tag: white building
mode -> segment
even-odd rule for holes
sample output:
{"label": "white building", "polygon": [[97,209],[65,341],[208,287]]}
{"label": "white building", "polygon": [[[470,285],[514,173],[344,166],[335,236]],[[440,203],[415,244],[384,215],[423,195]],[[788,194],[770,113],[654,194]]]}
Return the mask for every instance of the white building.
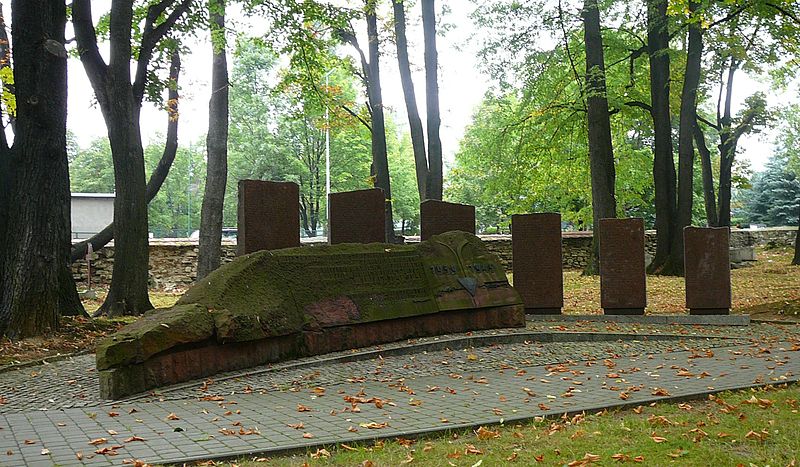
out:
{"label": "white building", "polygon": [[111,193],[71,193],[71,234],[73,239],[86,239],[99,232],[105,227],[113,221],[114,203],[115,194]]}

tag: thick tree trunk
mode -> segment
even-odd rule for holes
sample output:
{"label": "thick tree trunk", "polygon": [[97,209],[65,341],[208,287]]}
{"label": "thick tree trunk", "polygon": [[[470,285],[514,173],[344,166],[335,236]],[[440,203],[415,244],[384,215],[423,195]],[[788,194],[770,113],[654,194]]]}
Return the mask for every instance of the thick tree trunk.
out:
{"label": "thick tree trunk", "polygon": [[710,150],[708,149],[703,132],[695,120],[694,131],[694,140],[700,155],[702,171],[702,178],[706,217],[708,226],[713,227],[718,226],[717,210]]}
{"label": "thick tree trunk", "polygon": [[4,258],[0,272],[0,335],[16,338],[36,335],[58,327],[61,306],[71,301],[61,298],[61,281],[66,280],[70,240],[69,216],[70,204],[69,177],[66,149],[67,78],[67,55],[64,45],[65,41],[66,7],[64,3],[35,0],[15,0],[12,4],[12,35],[14,47],[14,72],[17,102],[17,125],[14,145],[9,152],[7,148],[2,149],[3,159],[14,167],[7,193],[15,201],[7,203],[4,221],[8,227],[0,247],[0,257]]}
{"label": "thick tree trunk", "polygon": [[603,46],[597,0],[585,0],[582,13],[584,24],[584,33],[586,53],[586,81],[588,140],[592,193],[594,244],[593,260],[587,268],[586,273],[595,274],[599,269],[599,219],[616,217],[615,182],[615,169],[610,124],[610,119],[606,88]]}
{"label": "thick tree trunk", "polygon": [[131,29],[133,10],[130,2],[115,0],[112,4],[109,27],[111,49],[108,76],[105,89],[106,99],[97,99],[101,102],[106,101],[107,107],[104,112],[112,154],[114,169],[116,194],[114,204],[114,237],[115,241],[114,264],[109,292],[104,303],[96,313],[110,316],[137,315],[153,308],[148,295],[149,246],[148,241],[148,217],[144,161],[139,119],[140,103],[136,101],[131,83],[130,59],[131,55]]}
{"label": "thick tree trunk", "polygon": [[[689,24],[687,59],[681,98],[679,138],[678,196],[678,204],[672,250],[671,252],[673,272],[678,275],[683,275],[683,229],[692,223],[694,161],[693,130],[696,119],[696,101],[701,72],[701,60],[703,46],[702,39],[702,30],[699,22],[693,22]],[[699,3],[690,0],[689,8],[693,16],[699,7]]]}
{"label": "thick tree trunk", "polygon": [[374,6],[367,8],[366,18],[368,31],[369,46],[368,51],[369,61],[368,65],[369,71],[367,79],[369,103],[372,113],[372,130],[371,135],[373,168],[375,177],[375,186],[382,189],[386,200],[385,205],[385,226],[386,242],[394,242],[394,229],[392,213],[391,194],[385,126],[379,64],[379,44],[377,28],[377,19]]}
{"label": "thick tree trunk", "polygon": [[412,78],[407,44],[404,0],[395,0],[393,3],[396,41],[399,69],[404,98],[408,116],[412,146],[415,162],[418,189],[420,202],[427,199],[427,185],[429,173],[426,153],[424,132],[416,100],[414,84]]}
{"label": "thick tree trunk", "polygon": [[655,194],[655,226],[657,234],[656,252],[650,267],[651,272],[659,273],[668,266],[672,241],[676,201],[675,185],[676,177],[673,155],[671,116],[669,101],[670,93],[670,80],[669,37],[666,0],[647,0],[647,11],[648,49],[650,65],[650,88],[654,134],[654,157],[653,170]]}
{"label": "thick tree trunk", "polygon": [[[148,204],[157,195],[170,170],[176,156],[178,145],[178,125],[179,121],[178,104],[178,80],[181,64],[179,52],[175,51],[172,55],[170,73],[170,80],[175,84],[170,89],[168,95],[168,119],[166,140],[164,150],[158,164],[151,174],[146,187],[146,196]],[[88,239],[87,239],[72,246],[70,261],[74,262],[85,258],[88,251],[88,245],[91,244],[93,251],[98,251],[114,239],[114,224],[113,222]]]}
{"label": "thick tree trunk", "polygon": [[201,214],[197,276],[198,281],[220,266],[224,196],[226,188],[227,170],[228,115],[229,117],[228,99],[229,85],[224,35],[225,27],[225,0],[216,0],[209,3],[211,25],[213,54],[212,77],[212,94],[209,104],[209,126],[207,138],[207,168],[205,189]]}
{"label": "thick tree trunk", "polygon": [[427,199],[441,200],[443,193],[443,175],[442,146],[439,132],[441,123],[440,114],[438,78],[438,53],[436,43],[436,27],[435,0],[422,0],[422,15],[424,42],[424,55],[426,82],[426,106],[427,124],[429,175],[427,185]]}

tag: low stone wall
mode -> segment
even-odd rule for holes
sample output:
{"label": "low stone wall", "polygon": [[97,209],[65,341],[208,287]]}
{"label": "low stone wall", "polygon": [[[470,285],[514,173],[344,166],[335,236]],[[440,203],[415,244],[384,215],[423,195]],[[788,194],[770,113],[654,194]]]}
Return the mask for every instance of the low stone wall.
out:
{"label": "low stone wall", "polygon": [[[152,240],[150,246],[150,275],[152,287],[165,290],[184,289],[193,283],[196,276],[197,242],[176,239],[174,240]],[[797,227],[778,227],[754,230],[732,230],[730,248],[737,248],[749,246],[794,246]],[[592,232],[564,232],[562,236],[563,264],[565,269],[581,269],[585,267],[591,254]],[[105,285],[110,284],[114,249],[112,244],[92,254],[92,285]],[[486,243],[488,250],[498,256],[507,271],[512,271],[512,244],[510,235],[484,235],[480,238]],[[73,264],[73,274],[81,289],[87,285],[87,272],[86,261],[82,260]],[[223,245],[223,263],[232,260],[236,254],[236,243],[226,241]],[[655,252],[656,236],[655,231],[646,231],[646,255],[652,256]],[[312,246],[322,243],[317,239],[302,242],[304,246]],[[408,243],[419,241],[418,237],[406,237]]]}

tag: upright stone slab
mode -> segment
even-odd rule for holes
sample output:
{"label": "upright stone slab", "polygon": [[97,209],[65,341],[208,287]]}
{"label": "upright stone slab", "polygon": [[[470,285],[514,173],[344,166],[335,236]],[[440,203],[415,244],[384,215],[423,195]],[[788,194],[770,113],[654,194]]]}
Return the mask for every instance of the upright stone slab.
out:
{"label": "upright stone slab", "polygon": [[237,240],[237,254],[241,255],[263,250],[273,250],[300,246],[299,201],[299,186],[292,182],[279,182],[256,180],[240,180],[238,184],[238,217]]}
{"label": "upright stone slab", "polygon": [[686,305],[691,314],[729,314],[731,303],[731,286],[729,252],[729,231],[728,227],[714,228],[686,227],[683,232],[684,238],[684,261],[685,275]]}
{"label": "upright stone slab", "polygon": [[521,296],[527,313],[538,314],[560,314],[563,306],[563,282],[561,228],[561,215],[557,213],[535,213],[537,214],[512,215],[513,284]]}
{"label": "upright stone slab", "polygon": [[642,315],[646,306],[646,278],[644,248],[644,226],[643,219],[639,218],[613,219],[600,219],[600,230],[599,234],[600,248],[601,304],[605,314],[617,314]]}
{"label": "upright stone slab", "polygon": [[475,207],[470,205],[466,205],[435,200],[426,200],[420,204],[421,228],[421,240],[424,241],[434,235],[438,235],[450,231],[463,231],[468,233],[475,234]]}
{"label": "upright stone slab", "polygon": [[329,244],[352,243],[381,243],[385,241],[385,199],[383,190],[376,188],[371,189],[329,194],[329,207],[330,211],[328,236]]}

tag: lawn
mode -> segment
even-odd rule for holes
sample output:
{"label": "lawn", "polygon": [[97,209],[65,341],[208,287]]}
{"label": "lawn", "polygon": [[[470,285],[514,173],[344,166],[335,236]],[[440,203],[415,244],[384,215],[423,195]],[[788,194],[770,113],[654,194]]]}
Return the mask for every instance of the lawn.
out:
{"label": "lawn", "polygon": [[235,464],[242,466],[340,465],[345,466],[428,466],[567,465],[571,466],[628,464],[698,466],[795,466],[800,450],[800,413],[800,385],[723,393],[702,401],[656,404],[620,411],[581,415],[553,420],[538,419],[529,423],[499,426],[481,427],[476,430],[444,433],[438,436],[413,440],[400,438],[380,441],[366,445],[339,445],[313,449],[284,457],[239,459]]}

